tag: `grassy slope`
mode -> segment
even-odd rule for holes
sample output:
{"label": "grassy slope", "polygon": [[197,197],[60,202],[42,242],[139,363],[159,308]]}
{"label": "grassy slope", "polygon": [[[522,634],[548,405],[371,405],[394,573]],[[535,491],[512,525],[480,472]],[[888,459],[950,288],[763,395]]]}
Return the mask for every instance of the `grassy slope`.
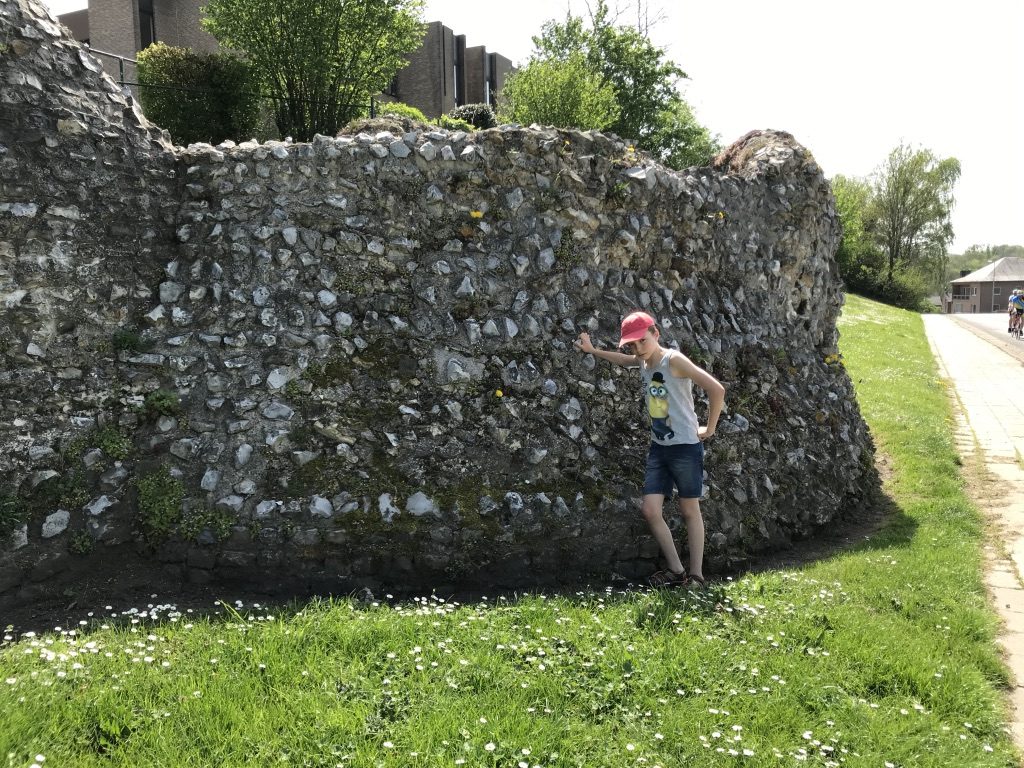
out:
{"label": "grassy slope", "polygon": [[193,766],[285,763],[304,766],[519,766],[734,765],[1009,766],[1018,764],[1002,729],[1002,690],[1008,682],[992,642],[995,625],[980,580],[980,520],[963,493],[950,433],[949,412],[917,316],[852,297],[841,324],[843,353],[880,451],[891,457],[894,475],[887,489],[898,509],[890,526],[856,550],[798,570],[744,577],[695,596],[677,592],[585,593],[574,599],[531,597],[461,606],[430,599],[393,607],[321,602],[279,615],[251,606],[208,620],[142,618],[134,625],[112,619],[110,627],[11,641],[0,651],[0,759],[25,767],[40,753],[48,765]]}

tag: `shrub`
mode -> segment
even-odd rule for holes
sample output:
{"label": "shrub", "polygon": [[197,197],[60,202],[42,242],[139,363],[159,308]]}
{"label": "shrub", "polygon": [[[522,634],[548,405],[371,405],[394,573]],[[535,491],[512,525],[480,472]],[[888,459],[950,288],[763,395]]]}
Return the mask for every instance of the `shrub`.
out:
{"label": "shrub", "polygon": [[247,63],[232,55],[220,53],[208,54],[156,42],[138,54],[138,74],[143,111],[149,119],[168,130],[176,142],[183,144],[202,141],[216,144],[226,139],[239,140],[249,138],[257,123],[259,103],[255,80]]}
{"label": "shrub", "polygon": [[454,118],[448,115],[442,115],[437,119],[437,124],[442,128],[453,131],[460,130],[470,132],[475,130],[474,126],[470,123],[462,119]]}
{"label": "shrub", "polygon": [[492,128],[497,126],[497,118],[495,112],[491,106],[483,103],[468,104],[457,107],[448,113],[448,117],[469,122],[475,129],[485,129]]}
{"label": "shrub", "polygon": [[852,270],[845,278],[847,289],[852,292],[895,306],[914,311],[920,311],[926,307],[929,292],[926,281],[923,277],[912,270],[895,270],[891,283],[887,280],[884,271],[875,271],[859,264],[859,268]]}
{"label": "shrub", "polygon": [[378,112],[381,115],[394,115],[406,118],[423,123],[429,123],[430,121],[421,110],[401,102],[388,102],[380,105]]}

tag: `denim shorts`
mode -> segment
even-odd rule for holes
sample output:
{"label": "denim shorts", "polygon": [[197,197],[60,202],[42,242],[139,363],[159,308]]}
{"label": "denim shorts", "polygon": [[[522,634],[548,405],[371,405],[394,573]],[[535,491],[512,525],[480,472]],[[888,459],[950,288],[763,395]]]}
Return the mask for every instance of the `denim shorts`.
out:
{"label": "denim shorts", "polygon": [[703,460],[704,452],[703,443],[687,444],[662,445],[652,442],[647,460],[643,494],[660,494],[670,499],[674,487],[678,489],[678,497],[686,499],[702,497]]}

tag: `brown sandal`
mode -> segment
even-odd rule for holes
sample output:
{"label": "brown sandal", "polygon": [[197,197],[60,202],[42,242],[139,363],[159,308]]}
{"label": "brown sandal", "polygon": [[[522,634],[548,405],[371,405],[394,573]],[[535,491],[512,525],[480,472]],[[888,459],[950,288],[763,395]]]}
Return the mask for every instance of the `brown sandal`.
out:
{"label": "brown sandal", "polygon": [[655,572],[649,579],[650,585],[654,587],[667,587],[682,586],[686,584],[688,578],[686,572],[676,573],[668,569]]}

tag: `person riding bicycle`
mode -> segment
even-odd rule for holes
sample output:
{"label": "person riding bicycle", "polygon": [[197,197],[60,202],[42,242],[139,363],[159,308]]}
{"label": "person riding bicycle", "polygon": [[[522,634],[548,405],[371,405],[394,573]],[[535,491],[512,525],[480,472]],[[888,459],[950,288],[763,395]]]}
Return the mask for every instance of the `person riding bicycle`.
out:
{"label": "person riding bicycle", "polygon": [[1024,291],[1021,289],[1014,289],[1010,297],[1008,304],[1008,310],[1010,317],[1010,325],[1008,332],[1013,333],[1024,321]]}

